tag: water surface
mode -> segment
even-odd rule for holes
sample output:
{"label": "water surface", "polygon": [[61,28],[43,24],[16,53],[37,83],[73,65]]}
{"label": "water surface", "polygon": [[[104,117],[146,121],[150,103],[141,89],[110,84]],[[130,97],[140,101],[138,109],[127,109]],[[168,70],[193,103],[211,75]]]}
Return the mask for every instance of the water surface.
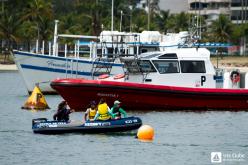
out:
{"label": "water surface", "polygon": [[[45,117],[51,119],[56,109],[57,105],[61,100],[61,96],[45,96],[51,110],[41,112],[27,111],[20,108],[24,103],[28,96],[23,82],[18,72],[0,72],[0,84],[1,88],[0,95],[0,162],[1,165],[24,164],[40,164],[59,165],[66,164],[70,165],[79,164],[94,164],[109,165],[113,164],[124,165],[157,165],[172,164],[179,165],[186,164],[191,165],[206,164],[211,164],[210,157],[211,152],[222,152],[222,154],[235,153],[240,153],[245,154],[245,160],[238,162],[232,161],[222,163],[229,164],[248,164],[248,113],[243,111],[239,112],[190,112],[157,112],[153,110],[146,112],[131,112],[127,111],[130,116],[134,115],[138,116],[142,119],[144,124],[150,124],[155,130],[155,138],[153,142],[146,143],[141,142],[134,138],[135,133],[99,134],[78,134],[48,135],[33,134],[31,127],[31,122],[33,118]],[[84,117],[82,112],[77,112],[70,115],[72,120],[80,120]]]}

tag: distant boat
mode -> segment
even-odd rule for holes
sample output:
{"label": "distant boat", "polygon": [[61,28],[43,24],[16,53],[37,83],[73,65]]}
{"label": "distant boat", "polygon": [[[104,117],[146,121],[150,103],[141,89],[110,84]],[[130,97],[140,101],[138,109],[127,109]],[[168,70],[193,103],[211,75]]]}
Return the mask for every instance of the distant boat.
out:
{"label": "distant boat", "polygon": [[[51,80],[58,78],[85,78],[92,79],[92,77],[97,76],[104,73],[110,73],[110,67],[111,69],[111,74],[123,73],[123,64],[119,63],[112,62],[111,59],[99,61],[95,59],[85,58],[63,57],[46,55],[27,52],[19,51],[14,51],[15,62],[20,73],[25,83],[27,89],[30,94],[35,86],[35,84],[39,84],[40,89],[44,93],[56,93],[50,86]],[[98,67],[102,66],[98,70],[94,72],[93,67]]]}
{"label": "distant boat", "polygon": [[[103,31],[99,37],[93,36],[69,35],[65,35],[63,34],[54,36],[55,43],[53,47],[53,51],[49,50],[49,54],[42,53],[38,53],[15,50],[13,52],[14,59],[23,80],[29,93],[31,93],[35,85],[38,84],[43,93],[57,93],[50,87],[49,83],[54,79],[59,78],[80,78],[93,79],[102,74],[108,74],[112,75],[124,73],[123,67],[124,63],[117,59],[121,56],[137,56],[142,53],[161,50],[159,49],[178,47],[178,43],[182,44],[185,39],[185,33],[180,33],[163,35],[155,31],[145,31],[141,33],[127,33],[115,31]],[[75,39],[75,49],[72,51],[68,51],[66,46],[64,52],[59,52],[57,40],[58,37],[67,37]],[[85,41],[79,41],[81,40],[87,40]],[[91,39],[94,41],[89,41]]]}

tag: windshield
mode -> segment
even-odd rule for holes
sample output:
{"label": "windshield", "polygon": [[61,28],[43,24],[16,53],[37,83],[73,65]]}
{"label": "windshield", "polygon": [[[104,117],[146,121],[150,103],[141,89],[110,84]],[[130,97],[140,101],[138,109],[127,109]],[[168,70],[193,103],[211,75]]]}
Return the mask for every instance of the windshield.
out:
{"label": "windshield", "polygon": [[155,68],[154,67],[149,60],[141,60],[140,63],[140,67],[142,72],[156,72]]}

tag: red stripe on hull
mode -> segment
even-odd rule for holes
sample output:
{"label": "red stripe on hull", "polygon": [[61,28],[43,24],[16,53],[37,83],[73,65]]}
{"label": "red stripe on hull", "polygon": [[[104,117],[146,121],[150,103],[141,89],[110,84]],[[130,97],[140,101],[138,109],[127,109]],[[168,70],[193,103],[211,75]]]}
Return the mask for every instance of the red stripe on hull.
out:
{"label": "red stripe on hull", "polygon": [[52,82],[51,85],[68,103],[70,107],[76,110],[85,110],[91,100],[99,101],[101,97],[105,97],[110,107],[116,99],[121,101],[126,109],[143,110],[172,110],[176,109],[185,110],[193,110],[197,109],[202,110],[218,110],[222,109],[227,110],[248,110],[248,90],[218,89],[194,88],[188,88],[156,85],[122,82],[78,79],[60,79]]}

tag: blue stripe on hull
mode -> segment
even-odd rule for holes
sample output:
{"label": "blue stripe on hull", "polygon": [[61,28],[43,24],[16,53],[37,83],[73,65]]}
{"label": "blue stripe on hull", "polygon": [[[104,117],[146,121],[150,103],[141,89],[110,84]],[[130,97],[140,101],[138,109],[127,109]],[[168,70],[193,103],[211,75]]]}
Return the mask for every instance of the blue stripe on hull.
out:
{"label": "blue stripe on hull", "polygon": [[[70,61],[81,63],[93,64],[93,63],[95,64],[108,65],[112,63],[104,62],[99,62],[89,61],[81,59],[66,58],[64,57],[57,57],[45,55],[35,54],[24,52],[14,51],[14,55],[20,55],[34,57],[38,58],[53,59],[63,61],[67,61],[72,62]],[[121,67],[124,65],[122,64],[112,64],[112,66],[117,66]]]}
{"label": "blue stripe on hull", "polygon": [[65,69],[50,68],[48,67],[35,66],[31,65],[21,64],[21,66],[23,69],[27,69],[36,70],[43,71],[52,72],[61,73],[74,74],[86,76],[92,76],[92,73],[90,72],[84,72],[67,70],[67,73]]}

